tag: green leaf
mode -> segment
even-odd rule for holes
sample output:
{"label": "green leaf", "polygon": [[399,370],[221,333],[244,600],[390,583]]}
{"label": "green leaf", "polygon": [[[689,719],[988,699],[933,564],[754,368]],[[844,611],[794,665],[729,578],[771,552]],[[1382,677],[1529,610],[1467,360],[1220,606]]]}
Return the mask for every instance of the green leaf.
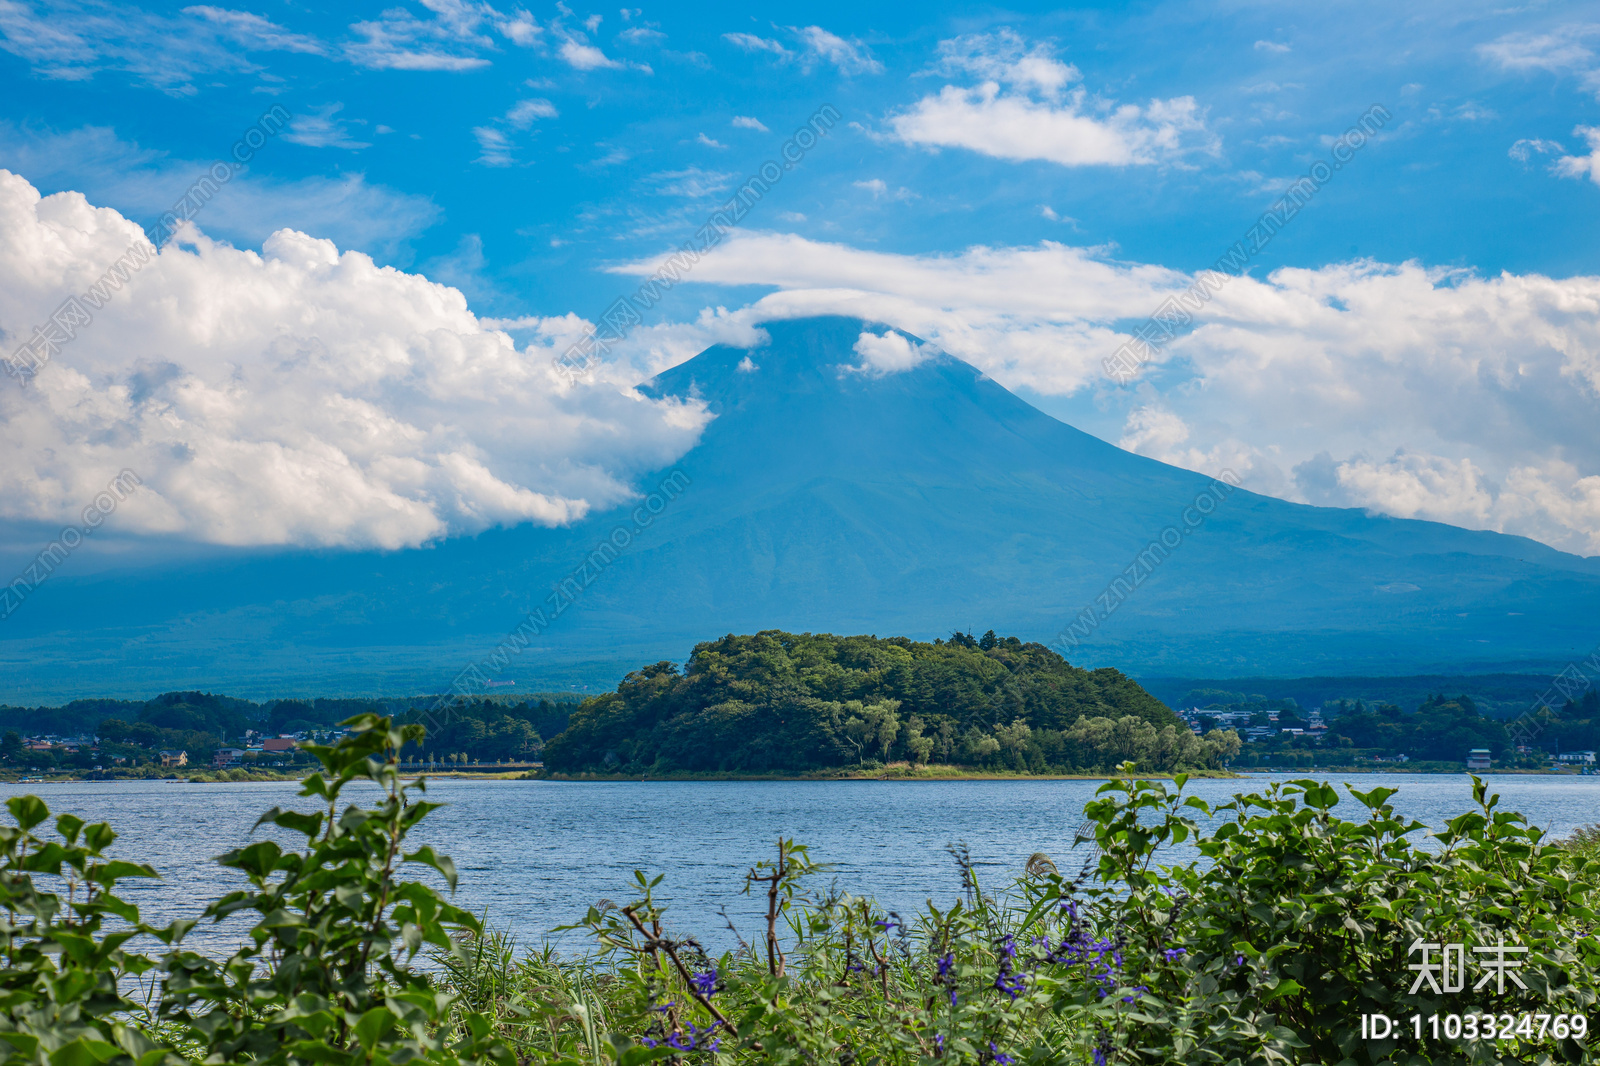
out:
{"label": "green leaf", "polygon": [[240,869],[253,878],[264,879],[273,872],[282,853],[280,848],[274,841],[264,840],[232,852],[224,856],[221,861],[226,865]]}
{"label": "green leaf", "polygon": [[1268,987],[1260,997],[1265,1003],[1285,996],[1303,992],[1305,988],[1292,979],[1281,979]]}
{"label": "green leaf", "polygon": [[64,813],[57,818],[57,832],[70,844],[75,844],[85,823],[83,819],[69,813]]}
{"label": "green leaf", "polygon": [[309,839],[313,839],[320,835],[324,816],[324,812],[304,813],[274,808],[272,815],[272,822],[281,827],[301,833]]}
{"label": "green leaf", "polygon": [[676,1053],[676,1049],[665,1045],[652,1048],[641,1045],[633,1045],[618,1053],[616,1057],[617,1066],[638,1066],[643,1063],[670,1057]]}
{"label": "green leaf", "polygon": [[99,822],[87,826],[84,831],[84,842],[92,854],[98,855],[106,849],[118,836],[107,823]]}
{"label": "green leaf", "polygon": [[31,794],[22,796],[12,797],[6,801],[7,808],[24,831],[30,831],[49,817],[49,809],[40,798]]}
{"label": "green leaf", "polygon": [[[39,1046],[39,1038],[31,1034],[20,1032],[0,1032],[0,1041],[4,1041],[31,1059]],[[11,1004],[5,1004],[8,1008]]]}
{"label": "green leaf", "polygon": [[356,1036],[362,1047],[370,1054],[383,1036],[393,1028],[396,1020],[395,1015],[385,1007],[375,1007],[364,1013],[353,1028]]}
{"label": "green leaf", "polygon": [[39,850],[28,856],[21,864],[22,869],[32,872],[60,874],[62,864],[70,860],[75,852],[53,841],[44,844]]}
{"label": "green leaf", "polygon": [[405,861],[422,863],[430,866],[439,871],[444,877],[452,892],[457,888],[457,871],[452,859],[444,855],[440,855],[430,846],[425,845],[416,851],[403,857]]}
{"label": "green leaf", "polygon": [[88,1037],[81,1037],[63,1045],[48,1056],[51,1066],[97,1066],[118,1055],[119,1049],[113,1044]]}
{"label": "green leaf", "polygon": [[292,1055],[291,1062],[295,1058],[324,1063],[349,1063],[355,1058],[352,1054],[337,1047],[321,1041],[313,1040],[301,1040],[288,1045],[287,1049]]}
{"label": "green leaf", "polygon": [[159,874],[150,866],[142,863],[138,864],[120,860],[113,860],[92,868],[90,878],[96,883],[108,888],[112,887],[119,879],[139,877],[159,878]]}
{"label": "green leaf", "polygon": [[1382,807],[1389,797],[1397,793],[1398,789],[1381,786],[1366,792],[1362,792],[1347,784],[1347,786],[1353,797],[1370,809],[1375,811]]}

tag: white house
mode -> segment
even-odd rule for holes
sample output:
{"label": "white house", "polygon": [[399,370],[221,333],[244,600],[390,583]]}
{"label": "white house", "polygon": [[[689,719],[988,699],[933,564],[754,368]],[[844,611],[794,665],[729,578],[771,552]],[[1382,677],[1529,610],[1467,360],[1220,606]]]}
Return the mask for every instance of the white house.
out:
{"label": "white house", "polygon": [[1467,770],[1486,770],[1492,767],[1491,749],[1471,749],[1468,754],[1466,764]]}

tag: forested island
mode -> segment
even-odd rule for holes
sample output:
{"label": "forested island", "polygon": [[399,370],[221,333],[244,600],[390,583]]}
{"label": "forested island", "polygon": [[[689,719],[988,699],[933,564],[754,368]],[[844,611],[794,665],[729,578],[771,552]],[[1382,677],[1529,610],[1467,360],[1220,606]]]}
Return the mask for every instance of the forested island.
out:
{"label": "forested island", "polygon": [[545,768],[555,774],[797,773],[850,767],[876,769],[893,762],[1039,774],[1104,772],[1128,760],[1147,772],[1219,768],[1239,750],[1238,736],[1228,729],[1197,736],[1166,706],[1117,669],[1078,669],[1041,644],[985,633],[980,639],[960,632],[929,643],[906,638],[792,633],[770,630],[697,644],[683,671],[667,660],[630,673],[613,692],[588,699],[573,712],[566,730],[545,744]]}
{"label": "forested island", "polygon": [[[83,699],[58,707],[0,706],[0,776],[45,773],[115,777],[297,775],[314,764],[299,743],[330,741],[350,717],[368,712],[426,725],[427,738],[404,749],[407,764],[434,771],[523,772],[541,762],[546,776],[929,774],[1101,774],[1130,761],[1142,772],[1354,769],[1459,772],[1470,749],[1488,750],[1494,770],[1581,772],[1594,764],[1570,761],[1600,746],[1600,694],[1592,689],[1532,714],[1525,691],[1549,686],[1538,677],[1251,680],[1316,699],[1321,706],[1285,694],[1236,692],[1211,682],[1187,688],[1151,681],[1177,711],[1119,670],[1077,668],[1043,645],[990,633],[925,640],[768,631],[701,642],[682,666],[668,660],[639,668],[603,695],[542,692],[448,700],[432,695],[386,698],[295,698],[254,701],[198,691],[169,692],[148,700]],[[1421,683],[1472,686],[1473,694],[1422,693]]]}

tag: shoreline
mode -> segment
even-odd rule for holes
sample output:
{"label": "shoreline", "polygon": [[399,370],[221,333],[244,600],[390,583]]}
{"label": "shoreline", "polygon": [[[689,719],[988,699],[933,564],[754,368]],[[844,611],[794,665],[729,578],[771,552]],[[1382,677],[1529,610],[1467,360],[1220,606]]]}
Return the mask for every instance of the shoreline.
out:
{"label": "shoreline", "polygon": [[[832,770],[795,774],[763,774],[711,771],[689,771],[665,774],[546,773],[516,769],[497,772],[443,771],[402,772],[403,776],[423,777],[435,780],[530,781],[573,784],[614,782],[874,782],[897,783],[965,781],[1107,781],[1127,779],[1172,780],[1179,774],[1171,772],[1036,774],[1001,771],[970,771],[944,766],[909,771],[903,764],[872,770]],[[1185,773],[1187,780],[1248,780],[1255,777],[1293,775],[1311,777],[1354,775],[1465,776],[1467,769],[1402,769],[1357,767],[1295,768],[1252,768],[1233,770],[1204,770]],[[134,777],[100,778],[65,776],[28,780],[0,777],[0,785],[52,785],[56,784],[158,782],[177,784],[300,784],[309,774],[302,776],[286,775],[254,776],[241,780],[208,780],[189,777]],[[1594,776],[1564,770],[1495,769],[1475,772],[1482,778],[1513,776],[1570,777]]]}
{"label": "shoreline", "polygon": [[[1110,773],[1052,774],[1033,774],[999,771],[965,771],[953,768],[911,771],[888,767],[876,770],[832,770],[803,773],[763,774],[714,771],[688,771],[664,774],[609,774],[585,772],[576,774],[565,773],[530,775],[528,779],[559,783],[619,782],[627,781],[700,782],[728,781],[733,782],[771,781],[776,782],[861,781],[902,783],[930,781],[1055,781],[1066,780],[1105,781],[1129,778],[1171,780],[1177,775],[1166,771],[1122,775]],[[1206,770],[1187,773],[1188,778],[1234,779],[1241,775],[1227,771]]]}

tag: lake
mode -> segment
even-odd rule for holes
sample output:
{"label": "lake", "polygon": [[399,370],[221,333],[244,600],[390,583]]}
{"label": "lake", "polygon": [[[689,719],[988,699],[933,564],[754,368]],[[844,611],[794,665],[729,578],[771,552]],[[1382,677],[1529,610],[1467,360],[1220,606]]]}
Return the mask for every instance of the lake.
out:
{"label": "lake", "polygon": [[[537,782],[439,779],[429,783],[428,798],[447,804],[424,822],[414,841],[431,843],[454,858],[461,876],[456,902],[515,932],[522,945],[538,945],[553,927],[576,920],[597,899],[628,902],[634,869],[666,874],[657,896],[669,905],[669,925],[722,947],[731,943],[721,908],[749,940],[764,902],[740,895],[743,872],[758,859],[772,857],[779,833],[810,845],[812,858],[834,864],[825,880],[910,914],[931,897],[943,905],[960,895],[960,879],[946,846],[964,842],[986,884],[999,885],[1016,876],[1034,851],[1051,855],[1065,873],[1080,865],[1071,843],[1099,781],[797,782]],[[274,804],[314,809],[293,783],[192,783],[149,781],[0,785],[0,796],[35,791],[56,811],[110,822],[121,836],[112,853],[153,865],[163,876],[160,882],[129,882],[124,895],[156,923],[199,913],[204,904],[243,883],[211,858],[248,841],[256,818]],[[1508,808],[1559,834],[1600,820],[1600,777],[1505,776],[1487,778]],[[1398,788],[1396,809],[1434,827],[1471,806],[1470,779],[1464,775],[1350,774],[1362,791],[1380,785]],[[1246,780],[1193,780],[1186,791],[1213,801],[1298,775],[1254,775]],[[244,925],[196,928],[189,943],[206,951],[228,951]],[[582,943],[569,933],[552,941],[575,950]],[[1340,809],[1353,818],[1362,808],[1346,796]]]}

